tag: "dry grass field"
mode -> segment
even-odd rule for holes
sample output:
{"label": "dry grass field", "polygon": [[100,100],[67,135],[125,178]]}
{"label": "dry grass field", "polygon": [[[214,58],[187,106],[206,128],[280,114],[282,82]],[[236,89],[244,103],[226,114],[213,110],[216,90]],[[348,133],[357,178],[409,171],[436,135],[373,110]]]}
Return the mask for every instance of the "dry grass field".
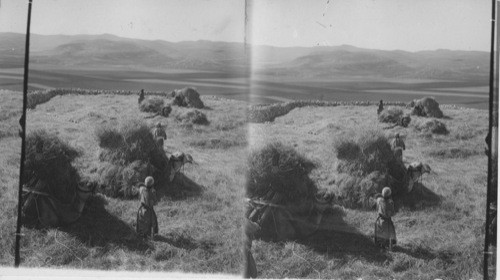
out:
{"label": "dry grass field", "polygon": [[[448,134],[439,135],[419,130],[426,119],[413,116],[409,128],[395,127],[378,122],[375,106],[347,106],[327,107],[307,106],[294,109],[271,122],[246,124],[245,113],[248,103],[207,96],[202,96],[209,125],[191,125],[180,122],[174,117],[186,110],[174,106],[171,116],[165,118],[138,111],[137,96],[107,94],[86,96],[69,94],[55,97],[28,112],[28,131],[43,129],[54,134],[82,152],[75,165],[84,180],[97,181],[99,149],[94,129],[103,124],[116,125],[130,119],[141,119],[151,127],[159,121],[165,125],[168,137],[165,146],[169,152],[180,151],[191,154],[196,163],[184,166],[183,173],[191,188],[174,197],[160,191],[161,200],[156,208],[160,229],[160,239],[151,242],[138,239],[134,231],[138,200],[123,200],[98,194],[90,199],[81,219],[73,225],[47,230],[23,229],[21,253],[23,267],[75,268],[80,269],[177,271],[240,274],[242,262],[240,251],[247,150],[247,143],[252,150],[275,140],[290,145],[317,165],[310,176],[319,188],[334,189],[338,162],[333,148],[336,138],[371,129],[381,130],[390,139],[399,131],[406,143],[405,163],[420,161],[430,165],[433,171],[425,175],[421,182],[427,192],[439,197],[439,203],[418,200],[399,209],[394,218],[399,246],[392,252],[384,252],[374,247],[372,240],[375,211],[343,209],[337,218],[343,226],[332,223],[307,239],[277,243],[256,240],[252,249],[260,277],[271,278],[402,279],[480,279],[484,231],[487,159],[484,153],[484,138],[487,132],[487,111],[442,106]],[[1,183],[0,210],[5,213],[0,222],[0,266],[13,265],[13,248],[16,217],[20,140],[17,135],[22,93],[0,90],[1,111],[0,154],[0,177]]]}
{"label": "dry grass field", "polygon": [[18,92],[0,90],[0,150],[0,210],[3,214],[3,218],[0,221],[0,246],[1,248],[0,265],[5,266],[13,266],[14,262],[14,246],[17,212],[17,192],[19,176],[19,169],[21,145],[21,139],[18,135],[19,124],[18,122],[22,112],[22,94]]}
{"label": "dry grass field", "polygon": [[[173,271],[240,274],[242,262],[240,253],[241,225],[243,206],[247,128],[245,122],[246,103],[211,97],[201,96],[207,108],[200,110],[206,114],[210,124],[205,126],[184,124],[173,117],[187,109],[175,107],[168,118],[138,111],[137,96],[106,95],[86,96],[70,95],[57,96],[29,111],[27,116],[28,132],[41,128],[57,136],[83,153],[74,164],[83,179],[91,182],[97,180],[97,173],[99,149],[94,130],[101,124],[115,125],[131,119],[142,119],[152,128],[159,121],[165,125],[168,138],[165,145],[168,152],[181,151],[192,155],[195,164],[185,166],[182,171],[184,183],[190,187],[173,197],[165,190],[159,190],[160,202],[155,208],[158,216],[160,237],[153,241],[141,240],[135,233],[135,221],[139,203],[137,199],[123,200],[98,194],[90,198],[81,218],[72,225],[47,230],[23,229],[21,253],[23,267],[76,268],[80,269]],[[20,142],[17,132],[22,93],[2,90],[2,136],[0,140],[2,193],[0,206],[6,218],[1,220],[1,265],[13,266],[13,243],[15,230]],[[4,113],[3,107],[5,103],[10,113]]]}
{"label": "dry grass field", "polygon": [[[309,106],[294,109],[284,116],[278,117],[272,122],[249,124],[250,150],[257,149],[268,143],[278,141],[293,147],[301,154],[317,164],[310,176],[320,189],[334,189],[338,163],[334,149],[335,139],[374,129],[381,131],[391,140],[399,132],[406,143],[404,157],[405,165],[418,160],[431,166],[432,172],[422,177],[423,191],[439,199],[438,203],[417,199],[400,207],[394,218],[399,245],[391,252],[383,252],[373,245],[373,226],[377,215],[375,209],[371,211],[351,209],[343,209],[332,222],[307,239],[275,243],[256,240],[252,249],[260,277],[267,278],[384,279],[482,279],[482,254],[484,239],[487,168],[487,158],[484,153],[485,144],[484,140],[488,129],[487,110],[463,109],[441,106],[445,117],[441,120],[449,130],[448,134],[440,135],[418,130],[426,119],[413,116],[409,128],[395,127],[379,122],[376,113],[376,106],[357,106],[315,107]],[[342,228],[350,228],[346,233]]]}

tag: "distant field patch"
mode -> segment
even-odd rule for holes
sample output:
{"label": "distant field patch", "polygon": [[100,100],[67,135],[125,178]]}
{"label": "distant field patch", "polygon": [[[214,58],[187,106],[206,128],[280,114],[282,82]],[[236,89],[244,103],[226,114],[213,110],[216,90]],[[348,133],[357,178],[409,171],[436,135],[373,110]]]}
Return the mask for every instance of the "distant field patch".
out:
{"label": "distant field patch", "polygon": [[213,86],[225,88],[229,88],[244,89],[249,88],[246,86],[238,85],[234,85],[222,83],[215,83],[201,82],[187,81],[187,82],[175,80],[167,79],[127,79],[124,81],[133,82],[158,83],[163,84],[179,84],[179,87],[182,87],[186,85],[186,84],[190,86]]}
{"label": "distant field patch", "polygon": [[446,89],[439,89],[442,91],[425,91],[407,90],[387,89],[381,90],[383,89],[379,90],[366,90],[366,92],[375,93],[392,94],[411,95],[434,96],[454,96],[459,97],[476,98],[487,99],[490,97],[484,93],[485,94],[478,93],[464,93],[464,91],[460,92],[462,93],[442,92]]}

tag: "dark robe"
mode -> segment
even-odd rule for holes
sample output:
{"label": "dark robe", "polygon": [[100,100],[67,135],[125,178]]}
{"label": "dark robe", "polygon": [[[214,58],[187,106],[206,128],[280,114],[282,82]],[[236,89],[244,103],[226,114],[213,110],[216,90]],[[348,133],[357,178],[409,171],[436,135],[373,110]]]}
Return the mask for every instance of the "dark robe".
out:
{"label": "dark robe", "polygon": [[148,188],[144,185],[141,185],[139,191],[140,206],[137,213],[137,221],[136,230],[138,234],[144,237],[148,237],[151,236],[151,230],[154,234],[158,234],[158,226],[157,217],[153,207],[157,203],[156,198],[156,191],[152,188]]}
{"label": "dark robe", "polygon": [[377,207],[378,217],[375,224],[375,242],[383,246],[387,246],[390,240],[393,245],[397,243],[395,228],[391,218],[394,214],[394,204],[392,200],[387,198],[379,197],[377,200]]}

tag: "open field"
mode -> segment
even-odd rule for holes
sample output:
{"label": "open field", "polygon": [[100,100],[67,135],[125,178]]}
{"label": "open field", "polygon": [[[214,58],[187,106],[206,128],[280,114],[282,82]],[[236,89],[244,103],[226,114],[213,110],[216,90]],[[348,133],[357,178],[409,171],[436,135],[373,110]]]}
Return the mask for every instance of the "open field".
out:
{"label": "open field", "polygon": [[487,158],[484,154],[485,143],[484,139],[487,133],[487,110],[442,108],[445,118],[441,119],[450,132],[446,135],[437,135],[416,131],[416,125],[423,122],[424,118],[413,116],[409,128],[396,127],[392,128],[387,124],[379,123],[376,116],[376,106],[359,106],[317,107],[309,106],[295,109],[271,122],[249,125],[250,148],[254,149],[273,141],[278,141],[294,147],[298,152],[318,165],[309,176],[320,189],[336,189],[335,180],[339,174],[336,168],[338,163],[334,149],[334,142],[337,137],[372,129],[380,130],[390,139],[399,132],[407,143],[404,157],[405,165],[418,160],[431,166],[432,172],[423,176],[422,181],[423,189],[414,189],[439,198],[438,202],[418,199],[411,205],[403,204],[393,218],[397,233],[398,245],[393,252],[383,252],[373,245],[373,226],[377,215],[375,211],[343,209],[322,223],[318,231],[302,240],[275,243],[258,240],[254,241],[252,250],[260,277],[267,278],[384,279],[482,279],[482,265],[484,234],[487,170]]}
{"label": "open field", "polygon": [[[203,110],[210,122],[209,126],[187,125],[178,122],[174,117],[164,118],[159,116],[147,118],[150,114],[140,112],[137,105],[137,96],[104,95],[90,96],[66,95],[56,97],[28,112],[28,133],[36,129],[43,129],[56,135],[83,153],[74,164],[84,180],[96,181],[99,149],[94,131],[101,124],[115,125],[130,118],[141,118],[151,127],[160,121],[165,125],[168,138],[164,147],[170,152],[180,151],[191,154],[196,163],[183,167],[181,179],[191,187],[174,197],[167,195],[164,190],[159,189],[160,203],[155,207],[158,217],[160,238],[154,241],[144,241],[135,234],[135,222],[139,201],[109,198],[100,194],[90,198],[82,216],[75,224],[48,230],[23,229],[21,253],[23,267],[57,267],[87,269],[173,271],[240,274],[242,262],[240,254],[241,221],[243,204],[246,147],[245,102],[207,97],[202,99],[208,108]],[[6,216],[1,222],[1,265],[13,265],[13,252],[12,247],[15,229],[20,142],[17,136],[21,92],[1,91],[2,107],[6,104],[11,113],[3,117],[2,126],[6,126],[8,133],[0,138],[2,186],[1,207]],[[185,109],[174,107],[173,116]]]}
{"label": "open field", "polygon": [[251,99],[253,103],[271,103],[282,101],[284,97],[289,100],[305,100],[309,99],[331,101],[368,101],[377,102],[381,99],[385,101],[398,101],[409,102],[414,99],[419,99],[425,96],[434,96],[442,104],[456,104],[463,107],[483,109],[488,108],[488,92],[487,81],[451,81],[429,80],[381,79],[375,78],[371,79],[350,77],[336,77],[329,80],[306,80],[272,79],[266,76],[255,76],[251,86],[252,94]]}
{"label": "open field", "polygon": [[[435,96],[441,104],[457,104],[464,107],[483,109],[488,108],[488,89],[486,80],[460,80],[462,81],[375,78],[339,76],[328,79],[294,79],[261,75],[255,76],[249,79],[248,74],[241,71],[227,72],[192,70],[171,70],[144,68],[135,69],[122,67],[94,68],[87,67],[79,68],[35,64],[30,71],[30,90],[57,88],[80,88],[126,90],[138,91],[142,89],[149,91],[168,91],[188,85],[195,87],[204,95],[215,95],[254,103],[272,103],[293,100],[304,100],[309,99],[331,101],[377,101],[381,99],[389,101],[402,101],[406,102],[426,96]],[[11,68],[9,69],[0,69],[0,88],[22,91],[22,68]]]}
{"label": "open field", "polygon": [[[229,82],[224,82],[225,79],[242,78],[246,75],[237,71],[233,72],[224,72],[193,70],[135,69],[114,67],[94,69],[90,68],[69,68],[49,66],[31,66],[29,76],[29,90],[57,88],[79,88],[138,91],[142,89],[149,91],[162,91],[169,92],[177,88],[181,88],[187,85],[195,87],[204,95],[215,95],[244,101],[248,99],[248,86],[245,81]],[[0,88],[22,91],[22,77],[23,73],[21,68],[0,71]],[[201,82],[197,79],[209,79]]]}

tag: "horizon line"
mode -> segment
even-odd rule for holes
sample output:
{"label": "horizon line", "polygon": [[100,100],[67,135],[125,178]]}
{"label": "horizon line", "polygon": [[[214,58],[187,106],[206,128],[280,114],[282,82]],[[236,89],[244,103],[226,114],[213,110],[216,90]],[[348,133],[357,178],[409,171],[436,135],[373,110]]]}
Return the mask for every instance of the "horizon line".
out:
{"label": "horizon line", "polygon": [[[160,41],[168,43],[175,43],[204,42],[221,43],[249,45],[253,47],[290,48],[329,48],[348,47],[352,47],[357,49],[368,50],[393,51],[401,51],[405,52],[414,53],[430,51],[452,51],[475,52],[479,52],[490,53],[490,50],[475,50],[453,49],[444,48],[430,49],[423,49],[414,51],[399,49],[383,49],[373,48],[359,47],[351,44],[329,45],[297,46],[299,45],[291,46],[278,46],[266,44],[254,44],[242,41],[217,41],[204,39],[192,40],[174,41],[170,41],[163,39],[148,39],[128,37],[121,36],[114,34],[109,33],[91,34],[79,33],[81,34],[49,34],[31,33],[30,36],[34,35],[37,36],[66,36],[70,37],[83,36],[111,36],[124,39],[146,41]],[[8,31],[0,32],[0,34],[16,34],[24,36],[27,34],[25,33],[14,32]]]}

